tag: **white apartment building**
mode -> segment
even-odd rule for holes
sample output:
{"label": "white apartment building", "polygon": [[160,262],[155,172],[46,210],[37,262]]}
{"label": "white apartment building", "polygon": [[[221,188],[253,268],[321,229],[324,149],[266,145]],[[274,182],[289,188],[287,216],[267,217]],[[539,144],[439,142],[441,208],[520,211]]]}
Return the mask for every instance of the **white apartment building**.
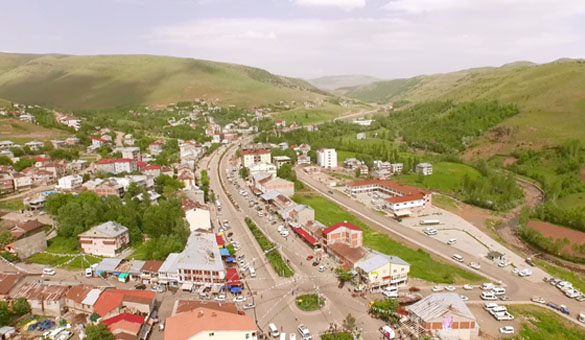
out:
{"label": "white apartment building", "polygon": [[322,167],[327,168],[336,168],[337,166],[337,155],[336,150],[331,148],[327,149],[328,148],[323,148],[317,151],[317,164]]}
{"label": "white apartment building", "polygon": [[243,166],[248,168],[253,165],[259,163],[271,163],[271,154],[270,150],[262,149],[254,149],[252,150],[245,150],[241,151],[241,154],[243,162]]}
{"label": "white apartment building", "polygon": [[58,189],[67,190],[71,190],[81,186],[83,182],[83,178],[81,176],[77,175],[69,175],[71,176],[66,176],[59,179],[56,188]]}

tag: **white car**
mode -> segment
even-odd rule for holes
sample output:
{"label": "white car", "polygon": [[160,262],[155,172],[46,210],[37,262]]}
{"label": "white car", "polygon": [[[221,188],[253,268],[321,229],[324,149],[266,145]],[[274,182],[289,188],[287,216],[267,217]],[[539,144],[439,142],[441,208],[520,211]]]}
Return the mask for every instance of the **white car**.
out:
{"label": "white car", "polygon": [[432,286],[432,291],[435,292],[439,292],[443,291],[444,288],[441,286],[434,286],[433,288]]}
{"label": "white car", "polygon": [[515,327],[511,326],[500,327],[499,332],[502,334],[514,334],[514,328]]}
{"label": "white car", "polygon": [[244,304],[243,309],[250,309],[255,308],[255,304],[250,303],[245,305]]}
{"label": "white car", "polygon": [[320,266],[319,267],[319,272],[324,272],[325,271],[325,267],[322,265]]}
{"label": "white car", "polygon": [[473,286],[469,284],[465,284],[463,287],[464,290],[472,290],[473,288]]}
{"label": "white car", "polygon": [[243,296],[239,295],[235,297],[234,297],[233,301],[237,303],[245,302],[246,300],[247,299]]}
{"label": "white car", "polygon": [[445,290],[449,292],[455,291],[456,288],[454,286],[450,285],[449,285],[445,287]]}
{"label": "white car", "polygon": [[283,237],[288,237],[289,235],[289,231],[285,230],[283,231],[279,234]]}
{"label": "white car", "polygon": [[470,299],[468,297],[464,295],[460,295],[461,300],[463,301],[467,301]]}
{"label": "white car", "polygon": [[56,273],[55,269],[54,269],[50,267],[47,267],[43,269],[43,273],[44,275],[48,275],[52,276],[56,274]]}
{"label": "white car", "polygon": [[482,267],[481,266],[479,263],[475,262],[470,262],[470,264],[469,264],[471,268],[478,270]]}
{"label": "white car", "polygon": [[226,299],[225,295],[220,295],[216,296],[214,300],[220,302],[225,302],[226,300]]}

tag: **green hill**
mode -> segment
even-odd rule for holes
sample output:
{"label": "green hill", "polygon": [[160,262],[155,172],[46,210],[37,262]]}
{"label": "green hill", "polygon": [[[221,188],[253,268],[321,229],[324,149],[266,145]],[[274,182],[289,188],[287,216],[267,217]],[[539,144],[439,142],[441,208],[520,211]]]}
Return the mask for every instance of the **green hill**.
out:
{"label": "green hill", "polygon": [[503,138],[501,131],[497,137],[486,135],[480,144],[484,149],[473,151],[477,153],[486,153],[507,152],[517,147],[532,147],[557,144],[561,141],[576,138],[585,141],[585,65],[585,61],[579,60],[562,59],[555,62],[540,65],[524,62],[508,64],[498,68],[478,68],[449,73],[386,81],[345,89],[343,94],[366,101],[389,102],[421,102],[438,99],[452,99],[456,101],[467,101],[489,99],[496,99],[503,103],[513,103],[518,105],[521,113],[503,121],[499,126],[509,128]]}
{"label": "green hill", "polygon": [[12,54],[0,53],[0,98],[22,103],[37,104],[67,109],[91,109],[133,104],[166,104],[182,100],[191,100],[195,98],[219,98],[224,102],[250,107],[273,103],[281,100],[290,101],[316,100],[324,94],[308,83],[302,80],[278,76],[261,69],[231,64],[184,58],[143,55],[120,55],[84,56]]}
{"label": "green hill", "polygon": [[380,79],[371,76],[363,75],[340,75],[336,76],[327,76],[306,80],[311,84],[316,87],[323,90],[329,91],[333,91],[342,88],[358,86],[369,84],[375,82],[380,81]]}

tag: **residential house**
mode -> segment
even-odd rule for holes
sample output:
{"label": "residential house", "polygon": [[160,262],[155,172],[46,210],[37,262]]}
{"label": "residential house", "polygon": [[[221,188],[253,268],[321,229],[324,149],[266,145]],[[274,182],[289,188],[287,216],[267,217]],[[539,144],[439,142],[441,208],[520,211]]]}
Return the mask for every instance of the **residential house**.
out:
{"label": "residential house", "polygon": [[299,151],[304,155],[308,155],[308,153],[311,149],[310,145],[306,144],[301,144],[299,147]]}
{"label": "residential house", "polygon": [[402,286],[406,284],[410,267],[410,265],[399,257],[386,255],[375,251],[370,251],[360,260],[354,264],[354,268],[360,276],[361,282],[365,283],[368,287],[373,289],[388,286]]}
{"label": "residential house", "polygon": [[162,166],[157,164],[150,164],[152,165],[147,165],[143,167],[142,173],[150,177],[156,178],[156,177],[160,176]]}
{"label": "residential house", "polygon": [[13,142],[9,140],[2,140],[4,141],[0,141],[0,149],[5,150],[9,149],[16,146],[15,145],[14,142]]}
{"label": "residential house", "polygon": [[50,141],[54,148],[60,148],[64,146],[65,146],[65,141],[61,140],[52,140]]}
{"label": "residential house", "polygon": [[133,159],[137,161],[139,161],[141,158],[140,148],[136,147],[119,147],[114,150],[114,152],[120,152],[122,156],[122,158],[129,159]]}
{"label": "residential house", "polygon": [[60,178],[56,187],[57,189],[66,190],[73,190],[79,188],[83,183],[83,177],[82,177],[78,175],[71,175]]}
{"label": "residential house", "polygon": [[120,197],[120,198],[124,196],[125,192],[124,187],[122,184],[117,183],[113,181],[107,181],[109,182],[104,182],[95,186],[92,191],[93,191],[100,197],[106,197],[112,195]]}
{"label": "residential house", "polygon": [[16,191],[21,190],[23,190],[31,188],[33,183],[32,176],[19,173],[12,174],[13,178],[13,183],[14,188]]}
{"label": "residential house", "polygon": [[96,150],[97,149],[109,143],[108,142],[108,141],[104,139],[95,137],[93,138],[92,139],[92,148],[93,146]]}
{"label": "residential house", "polygon": [[311,160],[309,156],[305,155],[299,155],[297,158],[297,164],[300,165],[309,165],[311,164]]}
{"label": "residential house", "polygon": [[43,224],[35,220],[31,220],[19,223],[13,227],[10,231],[14,237],[14,241],[5,246],[4,250],[16,255],[21,258],[26,258],[34,254],[45,251],[47,247],[47,238],[42,228]]}
{"label": "residential house", "polygon": [[401,174],[403,171],[403,163],[392,163],[391,166],[391,170],[393,174]]}
{"label": "residential house", "polygon": [[36,121],[36,117],[34,115],[28,114],[21,114],[19,117],[20,121],[28,122],[30,123],[34,123]]}
{"label": "residential house", "polygon": [[417,174],[421,174],[425,176],[432,175],[433,172],[433,168],[431,163],[418,163],[416,167],[416,172]]}
{"label": "residential house", "polygon": [[474,315],[462,300],[458,293],[434,293],[429,295],[407,308],[409,319],[421,330],[431,336],[443,339],[458,339],[462,340],[477,339],[479,336],[479,326]]}
{"label": "residential house", "polygon": [[284,120],[275,120],[275,128],[279,129],[281,128],[285,128],[286,126],[286,121]]}
{"label": "residential house", "polygon": [[155,301],[155,292],[149,291],[130,290],[120,289],[110,289],[102,292],[94,305],[94,311],[103,318],[112,317],[119,314],[124,313],[141,314],[150,315],[154,307]]}
{"label": "residential house", "polygon": [[42,185],[48,185],[55,182],[56,177],[52,171],[48,171],[43,169],[34,169],[32,172],[32,177],[33,185],[41,186]]}
{"label": "residential house", "polygon": [[193,172],[191,171],[183,171],[182,174],[181,172],[177,178],[177,179],[183,183],[185,187],[191,186],[195,185],[195,176]]}
{"label": "residential house", "polygon": [[69,137],[65,139],[65,143],[68,145],[76,145],[80,143],[80,139],[76,137]]}
{"label": "residential house", "polygon": [[109,221],[94,227],[78,235],[79,240],[82,250],[86,253],[101,256],[108,256],[113,257],[128,245],[129,241],[129,235],[128,228],[115,222]]}
{"label": "residential house", "polygon": [[255,149],[251,150],[242,150],[240,154],[241,154],[242,158],[242,163],[244,167],[250,168],[252,165],[260,163],[271,163],[271,154],[270,150],[262,149]]}
{"label": "residential house", "polygon": [[163,261],[153,260],[147,260],[143,266],[142,266],[140,279],[141,278],[142,283],[153,283],[157,281],[158,281],[158,272],[163,263]]}
{"label": "residential house", "polygon": [[282,142],[278,144],[278,148],[281,150],[287,150],[289,148],[289,144],[286,142]]}
{"label": "residential house", "polygon": [[107,319],[102,320],[101,323],[106,325],[109,331],[114,335],[115,339],[127,340],[131,339],[134,340],[138,340],[140,332],[143,326],[145,320],[145,316],[138,315],[127,313],[122,313]]}
{"label": "residential house", "polygon": [[25,277],[23,273],[0,273],[0,300],[6,300],[9,298],[9,294],[15,286],[19,283],[21,279]]}
{"label": "residential house", "polygon": [[278,177],[274,177],[270,176],[271,177],[265,177],[255,182],[255,187],[263,193],[274,190],[279,192],[285,195],[290,197],[294,195],[294,183],[290,181],[282,179]]}
{"label": "residential house", "polygon": [[28,148],[33,151],[37,151],[42,150],[40,149],[44,147],[44,143],[37,141],[33,141],[23,144]]}
{"label": "residential house", "polygon": [[200,307],[189,311],[177,314],[166,319],[164,340],[192,340],[207,339],[211,338],[221,340],[254,340],[258,339],[258,333],[256,324],[253,318],[245,315],[238,315],[220,310],[216,310],[204,307]]}
{"label": "residential house", "polygon": [[337,166],[337,154],[335,149],[329,148],[323,148],[317,151],[317,164],[322,167],[325,168],[336,168]]}
{"label": "residential house", "polygon": [[359,228],[351,223],[345,221],[342,223],[338,223],[331,226],[323,230],[323,235],[325,239],[325,245],[330,246],[336,243],[343,243],[353,248],[360,247],[363,245],[363,231]]}
{"label": "residential house", "polygon": [[291,158],[287,156],[274,156],[273,159],[274,164],[276,165],[277,169],[279,169],[285,164],[291,164]]}
{"label": "residential house", "polygon": [[41,315],[46,315],[58,317],[61,317],[65,304],[65,297],[70,287],[70,286],[65,285],[32,283],[26,283],[10,294],[12,299],[25,298],[30,304],[32,314]]}
{"label": "residential house", "polygon": [[94,310],[94,306],[98,299],[102,291],[94,287],[86,285],[79,285],[71,287],[65,296],[65,306],[69,309],[78,313],[92,314]]}
{"label": "residential house", "polygon": [[8,173],[0,173],[0,194],[9,193],[15,191],[14,180],[14,178],[12,174]]}
{"label": "residential house", "polygon": [[149,145],[149,151],[152,155],[156,156],[162,152],[164,144],[164,142],[160,140],[153,142]]}
{"label": "residential house", "polygon": [[96,168],[98,172],[111,173],[115,174],[126,173],[130,173],[134,172],[138,170],[137,163],[136,159],[126,158],[121,158],[117,159],[102,159],[96,162]]}
{"label": "residential house", "polygon": [[257,163],[250,166],[249,169],[249,174],[250,176],[254,176],[258,174],[267,174],[271,175],[276,176],[277,172],[277,168],[274,164],[261,162],[262,163]]}
{"label": "residential house", "polygon": [[204,204],[205,202],[204,198],[205,194],[203,190],[202,190],[198,187],[194,185],[190,186],[187,186],[180,191],[185,194],[186,198],[192,200],[201,204]]}

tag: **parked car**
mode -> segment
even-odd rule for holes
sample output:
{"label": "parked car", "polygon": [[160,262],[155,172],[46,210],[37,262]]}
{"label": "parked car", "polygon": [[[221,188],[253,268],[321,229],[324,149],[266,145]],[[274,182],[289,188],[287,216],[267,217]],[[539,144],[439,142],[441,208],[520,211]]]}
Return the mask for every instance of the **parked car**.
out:
{"label": "parked car", "polygon": [[320,266],[319,267],[319,272],[324,272],[325,271],[325,267],[322,265]]}
{"label": "parked car", "polygon": [[455,291],[456,288],[454,286],[450,285],[449,285],[445,287],[445,290],[449,292]]}
{"label": "parked car", "polygon": [[43,274],[46,275],[52,276],[56,274],[56,273],[55,269],[54,269],[50,267],[45,267],[43,270]]}
{"label": "parked car", "polygon": [[134,289],[139,290],[144,290],[146,289],[146,285],[145,284],[139,283],[140,284],[136,284],[134,287]]}
{"label": "parked car", "polygon": [[463,301],[467,301],[470,299],[468,297],[464,295],[460,295],[461,300]]}
{"label": "parked car", "polygon": [[235,297],[234,297],[233,301],[237,303],[245,302],[246,300],[247,299],[243,296],[239,295]]}
{"label": "parked car", "polygon": [[225,302],[226,300],[226,299],[225,295],[220,295],[216,296],[214,300],[218,302]]}
{"label": "parked car", "polygon": [[319,261],[314,261],[312,264],[312,266],[318,266],[319,265]]}
{"label": "parked car", "polygon": [[499,332],[502,334],[514,334],[514,328],[515,327],[511,326],[500,327]]}
{"label": "parked car", "polygon": [[255,308],[255,304],[251,303],[245,305],[244,304],[243,309],[250,309]]}
{"label": "parked car", "polygon": [[531,258],[529,257],[530,258],[526,258],[525,262],[529,265],[533,267],[535,266],[535,264]]}
{"label": "parked car", "polygon": [[469,284],[465,284],[463,287],[464,290],[472,290],[473,288],[473,286]]}
{"label": "parked car", "polygon": [[545,304],[546,303],[545,299],[541,297],[533,296],[531,299],[531,301],[542,304]]}
{"label": "parked car", "polygon": [[440,292],[444,290],[445,289],[441,286],[437,286],[439,285],[432,287],[432,291],[435,292]]}

